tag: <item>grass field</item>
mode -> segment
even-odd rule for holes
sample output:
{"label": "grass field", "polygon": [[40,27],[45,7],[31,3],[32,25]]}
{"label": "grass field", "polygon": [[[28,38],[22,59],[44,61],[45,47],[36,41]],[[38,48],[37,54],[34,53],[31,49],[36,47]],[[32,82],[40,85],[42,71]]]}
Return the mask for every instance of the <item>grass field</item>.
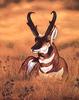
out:
{"label": "grass field", "polygon": [[[25,2],[17,4],[11,4],[5,8],[0,9],[0,74],[0,100],[79,100],[79,11],[73,10],[66,10],[63,5],[63,3],[58,1],[54,2],[43,1],[37,2],[39,1],[33,1],[35,2],[30,3],[32,2],[25,3]],[[41,76],[35,77],[30,80],[26,79],[26,80],[18,74],[18,72],[22,63],[26,57],[33,54],[30,49],[34,43],[34,37],[26,23],[27,21],[26,17],[28,12],[30,11],[34,11],[37,13],[33,14],[32,18],[35,24],[37,24],[39,32],[42,34],[44,34],[49,23],[49,20],[51,20],[51,16],[50,13],[53,9],[54,10],[56,11],[58,16],[57,18],[56,25],[58,29],[58,36],[56,40],[55,39],[55,43],[59,51],[59,53],[66,61],[68,65],[69,73],[69,80],[65,82],[64,81],[56,80],[55,78],[51,77],[43,77]]]}

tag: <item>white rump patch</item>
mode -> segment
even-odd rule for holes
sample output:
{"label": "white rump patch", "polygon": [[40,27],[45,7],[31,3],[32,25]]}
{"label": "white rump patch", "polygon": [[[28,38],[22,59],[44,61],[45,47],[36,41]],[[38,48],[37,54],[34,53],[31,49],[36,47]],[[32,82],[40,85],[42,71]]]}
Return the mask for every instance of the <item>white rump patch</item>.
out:
{"label": "white rump patch", "polygon": [[42,67],[40,68],[42,72],[43,71],[45,73],[46,73],[52,69],[53,67],[53,65],[51,65],[47,67]]}
{"label": "white rump patch", "polygon": [[41,59],[43,58],[39,59],[40,64],[41,63],[46,64],[50,63],[54,58],[55,54],[54,52],[53,54],[50,58],[46,59]]}
{"label": "white rump patch", "polygon": [[34,67],[36,63],[35,61],[34,63],[32,58],[28,63],[28,66],[27,73],[30,73]]}

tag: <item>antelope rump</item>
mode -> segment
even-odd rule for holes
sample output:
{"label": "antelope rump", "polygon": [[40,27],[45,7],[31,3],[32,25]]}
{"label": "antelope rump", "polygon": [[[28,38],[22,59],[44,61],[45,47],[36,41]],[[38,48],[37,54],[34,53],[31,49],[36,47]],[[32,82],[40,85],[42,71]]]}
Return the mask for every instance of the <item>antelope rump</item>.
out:
{"label": "antelope rump", "polygon": [[55,23],[57,16],[56,12],[54,11],[52,11],[51,14],[53,14],[53,17],[51,21],[49,21],[49,25],[45,33],[45,35],[40,35],[40,34],[37,30],[37,25],[36,27],[32,21],[31,16],[32,13],[35,13],[33,12],[29,12],[27,15],[27,22],[28,20],[27,25],[29,26],[35,37],[35,43],[31,49],[32,51],[33,52],[37,54],[37,57],[31,56],[27,57],[23,63],[22,64],[20,71],[20,73],[23,68],[25,70],[25,74],[28,75],[32,76],[33,74],[38,75],[39,75],[39,73],[46,75],[50,75],[50,73],[56,77],[60,77],[59,76],[63,79],[67,79],[68,77],[68,67],[66,61],[65,62],[64,58],[60,57],[57,49],[54,43],[54,40],[57,36],[57,29]]}

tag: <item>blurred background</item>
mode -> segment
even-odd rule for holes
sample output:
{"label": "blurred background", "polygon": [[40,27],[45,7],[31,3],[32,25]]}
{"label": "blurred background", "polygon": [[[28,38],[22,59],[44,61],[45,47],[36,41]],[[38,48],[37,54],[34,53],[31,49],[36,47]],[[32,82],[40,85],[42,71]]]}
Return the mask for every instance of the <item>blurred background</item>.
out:
{"label": "blurred background", "polygon": [[[52,17],[52,15],[50,14],[52,10],[55,10],[57,13],[57,17],[56,24],[58,31],[58,36],[56,40],[54,41],[56,45],[59,52],[60,56],[64,57],[68,65],[70,81],[68,82],[67,86],[63,86],[66,85],[59,82],[60,83],[53,83],[52,79],[51,78],[47,79],[47,81],[43,79],[43,77],[39,80],[35,78],[35,80],[29,83],[29,81],[27,86],[34,86],[35,84],[36,88],[34,88],[36,92],[35,92],[34,96],[40,97],[44,98],[40,100],[52,100],[50,99],[53,95],[56,98],[56,97],[60,98],[58,96],[63,97],[59,100],[70,100],[72,99],[75,100],[79,100],[79,0],[0,0],[0,100],[3,100],[3,98],[6,98],[6,95],[3,94],[7,93],[7,85],[3,84],[5,82],[6,84],[8,80],[14,79],[14,83],[15,87],[14,86],[13,94],[15,98],[13,99],[11,100],[20,100],[22,99],[19,97],[20,99],[16,99],[16,96],[17,98],[18,94],[22,94],[24,97],[27,92],[23,89],[24,85],[26,88],[26,81],[22,80],[18,80],[20,76],[19,77],[18,72],[24,59],[30,55],[34,55],[31,51],[31,49],[30,49],[34,44],[34,37],[30,29],[27,25],[27,14],[29,11],[33,11],[36,12],[36,13],[32,15],[32,19],[35,25],[37,25],[38,30],[40,34],[44,34],[47,28]],[[19,90],[25,91],[25,92],[20,93],[22,92]],[[11,97],[11,94],[8,95]],[[9,100],[10,99],[6,99],[4,100]],[[13,93],[11,92],[9,91],[9,93]],[[60,99],[54,99],[57,100],[58,100]],[[30,95],[31,97],[33,96],[31,95]],[[11,86],[10,89],[11,91]],[[34,93],[33,91],[32,94]]]}
{"label": "blurred background", "polygon": [[[33,18],[34,22],[38,25],[38,30],[42,33],[44,33],[47,27],[48,27],[48,23],[51,18],[50,12],[53,10],[55,10],[56,11],[58,16],[57,20],[57,24],[59,31],[62,31],[62,37],[64,33],[66,35],[65,40],[69,39],[70,40],[71,40],[71,36],[72,34],[72,38],[76,38],[78,32],[79,32],[78,28],[79,22],[78,24],[79,20],[79,0],[39,0],[41,1],[37,0],[0,0],[0,40],[16,40],[24,38],[22,39],[24,39],[28,37],[28,31],[30,35],[30,32],[28,28],[26,23],[27,21],[26,17],[28,12],[30,11],[34,11],[37,13],[35,14],[34,14]],[[41,22],[42,20],[42,24]]]}
{"label": "blurred background", "polygon": [[[58,37],[56,41],[56,42],[58,45],[64,43],[75,40],[78,40],[79,38],[79,5],[79,0],[0,0],[0,37],[1,45],[2,45],[8,42],[10,46],[11,45],[17,45],[16,47],[20,49],[18,50],[23,50],[29,52],[27,51],[30,51],[25,48],[29,45],[29,47],[28,48],[32,46],[32,43],[34,43],[34,38],[32,33],[26,23],[27,23],[27,14],[29,11],[33,11],[36,12],[36,13],[32,15],[32,19],[34,23],[38,26],[38,31],[42,34],[44,34],[47,28],[52,17],[50,13],[53,9],[54,10],[57,12],[57,16],[56,25],[58,29]],[[3,53],[3,49],[2,47],[2,51]],[[21,44],[22,42],[22,46]],[[10,53],[9,51],[8,53]]]}
{"label": "blurred background", "polygon": [[77,9],[78,11],[79,7],[79,0],[69,0],[71,1],[67,0],[42,0],[38,1],[40,0],[0,0],[0,7],[5,7],[10,5],[8,4],[15,3],[16,4],[24,2],[26,3],[30,2],[34,3],[32,2],[36,1],[40,3],[41,2],[39,1],[44,1],[47,2],[45,1],[52,2],[59,1],[64,2],[64,4],[65,8],[72,9]]}

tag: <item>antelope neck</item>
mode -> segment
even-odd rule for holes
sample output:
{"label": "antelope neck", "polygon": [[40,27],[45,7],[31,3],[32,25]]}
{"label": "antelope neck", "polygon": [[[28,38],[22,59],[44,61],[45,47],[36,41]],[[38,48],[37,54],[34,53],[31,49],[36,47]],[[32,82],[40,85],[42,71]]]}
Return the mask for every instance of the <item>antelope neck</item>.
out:
{"label": "antelope neck", "polygon": [[55,54],[54,52],[52,55],[52,56],[46,59],[39,59],[39,62],[41,66],[40,69],[41,72],[46,73],[50,71],[50,69],[51,71],[53,67],[53,63],[52,62],[54,58]]}
{"label": "antelope neck", "polygon": [[52,62],[53,58],[54,60],[55,53],[53,53],[52,56],[46,59],[42,58],[39,59],[39,62],[43,64],[47,64],[51,62]]}

